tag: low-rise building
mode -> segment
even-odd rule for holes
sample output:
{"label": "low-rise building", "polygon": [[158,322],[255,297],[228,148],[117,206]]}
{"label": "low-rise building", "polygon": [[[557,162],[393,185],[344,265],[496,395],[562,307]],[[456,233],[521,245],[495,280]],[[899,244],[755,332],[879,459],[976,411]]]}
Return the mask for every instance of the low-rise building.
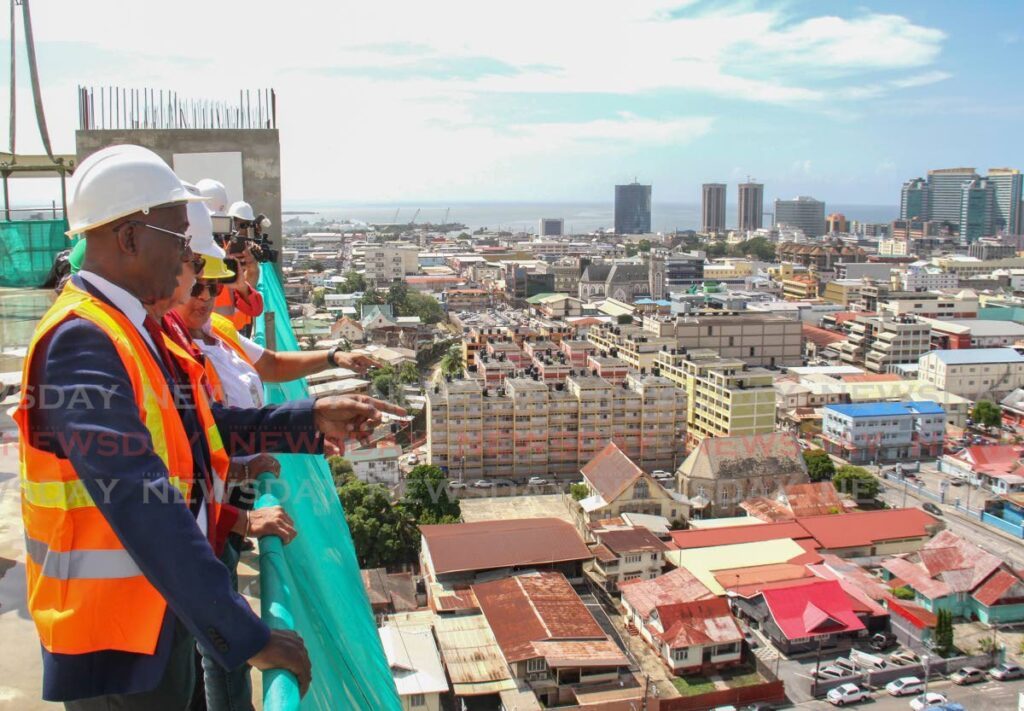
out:
{"label": "low-rise building", "polygon": [[449,311],[475,311],[488,308],[492,302],[491,293],[485,289],[471,288],[451,289],[444,291],[444,306]]}
{"label": "low-rise building", "polygon": [[395,444],[346,450],[345,457],[351,464],[357,478],[366,482],[394,486],[398,484],[401,476],[399,464],[399,458],[402,453],[402,448]]}
{"label": "low-rise building", "polygon": [[883,317],[859,316],[852,321],[847,341],[838,344],[841,360],[850,364],[862,364],[872,372],[888,372],[893,365],[917,362],[921,355],[930,351],[931,329],[930,324],[909,318],[895,320]]}
{"label": "low-rise building", "polygon": [[743,635],[725,598],[689,601],[655,606],[644,625],[645,639],[655,647],[662,659],[674,674],[700,673],[707,674],[738,664],[742,661]]}
{"label": "low-rise building", "polygon": [[705,438],[688,456],[676,472],[679,493],[688,497],[692,515],[703,518],[742,515],[740,503],[749,497],[771,495],[786,484],[804,483],[808,481],[807,467],[795,436],[791,433],[772,433],[768,434]]}
{"label": "low-rise building", "polygon": [[403,711],[441,711],[441,695],[446,695],[450,689],[430,625],[413,626],[389,623],[379,628],[379,636],[400,698]]}
{"label": "low-rise building", "polygon": [[850,598],[837,581],[811,578],[783,586],[766,588],[737,604],[744,616],[758,623],[760,629],[778,650],[787,655],[820,649],[831,650],[848,648],[865,627],[853,609]]}
{"label": "low-rise building", "polygon": [[587,523],[619,516],[625,513],[635,513],[650,514],[672,519],[678,518],[686,512],[684,505],[647,472],[636,464],[612,441],[580,470],[589,495],[579,502],[581,513],[581,529],[585,529]]}
{"label": "low-rise building", "polygon": [[972,348],[964,349],[932,351],[919,358],[918,379],[931,384],[938,389],[973,400],[986,399],[1001,399],[1017,388],[1024,387],[1024,357],[1014,348]]}
{"label": "low-rise building", "polygon": [[955,618],[976,619],[987,624],[1004,624],[1024,621],[1024,582],[1018,572],[995,556],[947,530],[940,533],[915,554],[892,558],[882,563],[886,576],[892,585],[909,588],[914,594],[914,602],[932,613],[947,609]]}
{"label": "low-rise building", "polygon": [[945,436],[946,416],[942,406],[930,401],[890,403],[829,404],[823,408],[822,439],[826,452],[856,464],[884,461],[905,461],[927,457],[934,458],[941,455]]}
{"label": "low-rise building", "polygon": [[540,702],[549,707],[579,703],[579,696],[590,690],[615,687],[636,689],[636,701],[643,697],[643,690],[628,671],[629,661],[613,640],[609,638],[563,575],[551,572],[521,575],[475,584],[472,589],[513,676],[532,690]]}
{"label": "low-rise building", "polygon": [[657,536],[644,527],[600,531],[596,532],[597,545],[593,547],[595,558],[595,577],[611,592],[617,591],[622,582],[645,579],[653,579],[661,575],[664,565],[663,554],[669,549]]}

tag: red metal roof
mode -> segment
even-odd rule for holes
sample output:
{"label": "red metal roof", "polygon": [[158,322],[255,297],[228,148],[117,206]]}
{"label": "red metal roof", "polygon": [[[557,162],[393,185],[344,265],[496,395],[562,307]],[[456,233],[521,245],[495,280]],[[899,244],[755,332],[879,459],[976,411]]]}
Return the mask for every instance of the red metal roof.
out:
{"label": "red metal roof", "polygon": [[973,596],[977,601],[986,606],[992,606],[1013,591],[1014,586],[1017,586],[1017,595],[1009,596],[1016,602],[1020,602],[1024,588],[1022,581],[1013,574],[1005,570],[998,570],[974,592]]}
{"label": "red metal roof", "polygon": [[720,644],[741,641],[743,636],[730,610],[727,599],[717,598],[658,606],[657,610],[664,632],[656,634],[672,648],[685,648],[697,645]]}
{"label": "red metal roof", "polygon": [[656,606],[712,598],[716,596],[688,570],[684,568],[677,568],[652,580],[634,580],[620,583],[619,588],[624,600],[645,619]]}
{"label": "red metal roof", "polygon": [[937,622],[937,616],[923,607],[918,605],[889,596],[886,600],[887,607],[891,614],[895,614],[900,617],[906,620],[919,629],[929,629],[934,628]]}
{"label": "red metal roof", "polygon": [[782,539],[804,539],[812,537],[799,523],[789,521],[769,523],[755,525],[745,525],[696,530],[675,531],[669,532],[676,547],[683,550],[697,548]]}
{"label": "red metal roof", "polygon": [[799,583],[785,587],[764,590],[762,594],[772,617],[786,638],[790,640],[826,634],[857,631],[865,628],[854,612],[849,599],[837,581],[816,581]]}
{"label": "red metal roof", "polygon": [[556,518],[534,518],[487,521],[452,524],[426,525],[419,527],[436,574],[482,570],[507,567],[523,567],[589,559],[592,555],[574,527],[567,522]]}
{"label": "red metal roof", "polygon": [[534,647],[533,642],[560,640],[606,640],[607,636],[562,573],[546,572],[545,573],[520,575],[479,584],[472,586],[481,610],[485,616],[506,659],[509,663],[540,656]]}
{"label": "red metal roof", "polygon": [[820,349],[837,342],[846,340],[846,336],[811,324],[802,323],[802,334],[805,339],[812,342]]}
{"label": "red metal roof", "polygon": [[837,549],[867,546],[881,541],[906,538],[927,537],[937,524],[938,520],[920,509],[908,508],[849,512],[842,515],[832,515],[800,517],[795,520],[825,549]]}
{"label": "red metal roof", "polygon": [[565,641],[548,641],[534,642],[532,646],[536,656],[543,656],[549,668],[578,667],[602,667],[629,666],[629,661],[617,645],[610,639],[603,640]]}
{"label": "red metal roof", "polygon": [[892,382],[904,380],[899,374],[890,373],[862,373],[860,374],[847,374],[838,376],[840,380],[851,383],[876,382]]}
{"label": "red metal roof", "polygon": [[795,484],[784,487],[786,502],[794,517],[798,517],[818,515],[840,514],[844,512],[843,504],[833,484],[829,481]]}

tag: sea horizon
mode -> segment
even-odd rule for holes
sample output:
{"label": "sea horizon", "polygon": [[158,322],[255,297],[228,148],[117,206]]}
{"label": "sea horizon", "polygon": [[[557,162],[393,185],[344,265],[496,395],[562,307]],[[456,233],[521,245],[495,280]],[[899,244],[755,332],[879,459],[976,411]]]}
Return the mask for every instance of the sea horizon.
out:
{"label": "sea horizon", "polygon": [[[566,234],[584,233],[614,226],[614,203],[595,201],[467,201],[453,202],[429,201],[401,203],[393,202],[365,202],[288,200],[281,207],[288,217],[312,223],[324,221],[361,222],[372,224],[408,224],[414,217],[417,224],[444,222],[447,213],[447,223],[460,223],[472,230],[483,228],[536,232],[540,218],[560,218],[564,220]],[[659,202],[652,203],[652,232],[699,229],[701,207],[699,203]],[[872,223],[887,223],[899,217],[898,205],[846,204],[826,204],[826,214],[841,213],[849,220]],[[735,229],[736,204],[727,204],[727,229]]]}

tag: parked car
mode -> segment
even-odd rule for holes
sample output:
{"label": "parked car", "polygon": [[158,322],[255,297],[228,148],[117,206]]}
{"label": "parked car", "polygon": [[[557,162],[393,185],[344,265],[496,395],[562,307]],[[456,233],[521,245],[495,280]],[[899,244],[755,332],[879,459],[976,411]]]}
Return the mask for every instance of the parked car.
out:
{"label": "parked car", "polygon": [[963,479],[959,478],[954,478],[950,483],[951,486],[956,487],[960,487],[964,486],[964,482]]}
{"label": "parked car", "polygon": [[902,696],[914,694],[921,694],[924,690],[924,682],[916,676],[908,676],[896,679],[888,683],[885,688],[888,693],[893,696]]}
{"label": "parked car", "polygon": [[1014,663],[1004,662],[990,669],[988,673],[991,678],[1002,681],[1024,678],[1024,668]]}
{"label": "parked car", "polygon": [[450,489],[463,489],[467,488],[467,484],[461,481],[451,480],[448,485]]}
{"label": "parked car", "polygon": [[836,706],[842,706],[846,704],[859,702],[871,697],[869,690],[852,683],[846,683],[832,689],[827,693],[826,698],[830,703]]}
{"label": "parked car", "polygon": [[488,480],[481,479],[473,482],[472,486],[475,488],[490,488],[494,486],[494,483]]}
{"label": "parked car", "polygon": [[533,486],[540,486],[548,484],[548,480],[541,477],[535,477],[530,477],[528,481],[528,485]]}
{"label": "parked car", "polygon": [[928,692],[919,695],[910,701],[910,708],[914,711],[922,711],[927,708],[934,705],[945,704],[948,700],[943,694],[936,692]]}
{"label": "parked car", "polygon": [[827,665],[811,672],[812,676],[815,676],[819,679],[836,679],[848,676],[848,673],[842,668],[831,665]]}
{"label": "parked car", "polygon": [[844,657],[838,657],[830,666],[837,667],[845,671],[849,674],[854,674],[860,672],[857,666],[851,659]]}
{"label": "parked car", "polygon": [[861,669],[872,670],[881,670],[887,668],[887,662],[883,657],[871,654],[855,649],[850,652],[850,660]]}
{"label": "parked car", "polygon": [[889,662],[900,665],[906,665],[917,664],[920,660],[917,654],[910,650],[900,650],[889,655]]}
{"label": "parked car", "polygon": [[937,516],[943,516],[943,511],[939,507],[934,504],[930,502],[926,502],[922,504],[921,508],[927,512]]}
{"label": "parked car", "polygon": [[891,647],[896,644],[897,640],[896,635],[890,632],[881,632],[875,634],[871,637],[870,644],[871,649],[878,651],[882,651]]}
{"label": "parked car", "polygon": [[963,667],[963,668],[951,674],[949,678],[954,684],[961,685],[967,685],[977,683],[985,680],[985,673],[980,669],[976,667]]}

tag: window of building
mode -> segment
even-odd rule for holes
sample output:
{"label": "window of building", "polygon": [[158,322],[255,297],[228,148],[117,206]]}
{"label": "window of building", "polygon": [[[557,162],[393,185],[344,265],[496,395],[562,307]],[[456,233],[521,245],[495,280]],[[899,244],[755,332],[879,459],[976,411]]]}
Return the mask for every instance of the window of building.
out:
{"label": "window of building", "polygon": [[685,647],[681,649],[672,649],[672,659],[675,661],[684,661],[688,655],[688,651]]}
{"label": "window of building", "polygon": [[412,694],[408,696],[410,707],[421,707],[426,705],[425,698],[425,694]]}
{"label": "window of building", "polygon": [[527,673],[537,673],[546,671],[547,668],[545,660],[542,658],[527,659]]}
{"label": "window of building", "polygon": [[633,554],[624,556],[624,563],[638,563],[642,560],[642,556],[639,554]]}
{"label": "window of building", "polygon": [[649,489],[647,481],[640,481],[635,485],[634,490],[634,498],[640,499],[649,498]]}

